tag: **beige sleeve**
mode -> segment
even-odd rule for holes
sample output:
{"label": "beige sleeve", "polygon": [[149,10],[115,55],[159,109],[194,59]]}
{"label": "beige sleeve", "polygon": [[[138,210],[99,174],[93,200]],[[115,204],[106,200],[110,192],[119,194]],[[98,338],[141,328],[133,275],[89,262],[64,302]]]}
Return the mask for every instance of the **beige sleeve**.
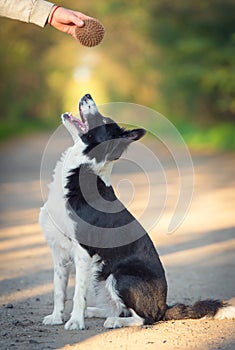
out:
{"label": "beige sleeve", "polygon": [[0,0],[0,16],[14,19],[29,23],[32,23],[42,27],[46,25],[48,17],[54,4],[50,2],[42,0]]}

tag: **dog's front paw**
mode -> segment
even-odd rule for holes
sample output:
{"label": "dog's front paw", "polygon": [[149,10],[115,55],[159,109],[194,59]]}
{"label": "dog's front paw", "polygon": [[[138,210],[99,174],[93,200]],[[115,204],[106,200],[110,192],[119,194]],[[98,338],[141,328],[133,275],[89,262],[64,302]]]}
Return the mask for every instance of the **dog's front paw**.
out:
{"label": "dog's front paw", "polygon": [[56,325],[63,324],[63,317],[61,315],[55,314],[51,313],[53,314],[47,315],[49,316],[44,317],[43,322],[44,325]]}
{"label": "dog's front paw", "polygon": [[107,328],[120,328],[124,326],[122,324],[119,317],[108,317],[104,323],[104,327]]}
{"label": "dog's front paw", "polygon": [[81,330],[85,329],[84,320],[81,320],[83,321],[77,319],[71,318],[66,322],[65,327],[65,329],[68,330]]}

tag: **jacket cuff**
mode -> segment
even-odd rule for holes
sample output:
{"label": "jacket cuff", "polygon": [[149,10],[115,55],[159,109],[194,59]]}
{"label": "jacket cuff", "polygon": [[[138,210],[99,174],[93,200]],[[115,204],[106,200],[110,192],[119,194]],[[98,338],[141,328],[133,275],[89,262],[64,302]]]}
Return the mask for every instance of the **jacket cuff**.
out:
{"label": "jacket cuff", "polygon": [[44,27],[47,23],[48,18],[50,14],[51,10],[54,5],[53,3],[47,1],[39,0],[37,1],[36,1],[33,7],[30,15],[29,22],[37,25],[41,27]]}

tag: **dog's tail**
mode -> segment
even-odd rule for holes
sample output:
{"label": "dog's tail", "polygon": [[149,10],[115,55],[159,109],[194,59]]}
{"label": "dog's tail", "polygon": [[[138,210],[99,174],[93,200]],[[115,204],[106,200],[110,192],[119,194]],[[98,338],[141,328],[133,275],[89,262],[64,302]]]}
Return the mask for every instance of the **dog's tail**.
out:
{"label": "dog's tail", "polygon": [[170,320],[193,319],[199,319],[205,317],[221,320],[224,319],[235,319],[235,306],[231,305],[227,302],[216,300],[206,300],[202,301],[198,301],[192,305],[176,304],[172,306],[167,306],[167,309],[165,313],[164,320]]}

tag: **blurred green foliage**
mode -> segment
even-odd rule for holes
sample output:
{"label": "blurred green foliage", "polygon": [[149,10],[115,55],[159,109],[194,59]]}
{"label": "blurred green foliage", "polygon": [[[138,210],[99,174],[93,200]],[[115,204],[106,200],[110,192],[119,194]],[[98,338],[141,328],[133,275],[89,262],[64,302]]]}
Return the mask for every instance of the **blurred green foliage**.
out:
{"label": "blurred green foliage", "polygon": [[160,64],[163,74],[163,93],[169,104],[176,107],[182,104],[187,112],[195,112],[201,121],[208,117],[215,121],[219,120],[234,121],[235,111],[235,26],[234,18],[235,6],[234,0],[204,0],[196,2],[190,2],[186,0],[162,1],[152,2],[151,10],[152,18],[157,20],[150,21],[152,37],[156,45],[161,48],[161,60]]}
{"label": "blurred green foliage", "polygon": [[99,46],[91,49],[82,47],[73,39],[47,26],[43,29],[32,25],[1,18],[0,37],[0,77],[1,119],[0,138],[15,132],[48,127],[59,124],[58,116],[66,110],[76,109],[77,100],[84,93],[90,92],[99,103],[120,101],[137,103],[153,108],[166,115],[180,130],[190,145],[204,147],[235,148],[234,136],[235,126],[235,24],[234,20],[235,6],[234,0],[202,0],[195,2],[184,0],[151,0],[144,2],[137,0],[106,1],[102,0],[76,3],[70,0],[63,0],[60,4],[99,18],[106,28],[105,41]]}

